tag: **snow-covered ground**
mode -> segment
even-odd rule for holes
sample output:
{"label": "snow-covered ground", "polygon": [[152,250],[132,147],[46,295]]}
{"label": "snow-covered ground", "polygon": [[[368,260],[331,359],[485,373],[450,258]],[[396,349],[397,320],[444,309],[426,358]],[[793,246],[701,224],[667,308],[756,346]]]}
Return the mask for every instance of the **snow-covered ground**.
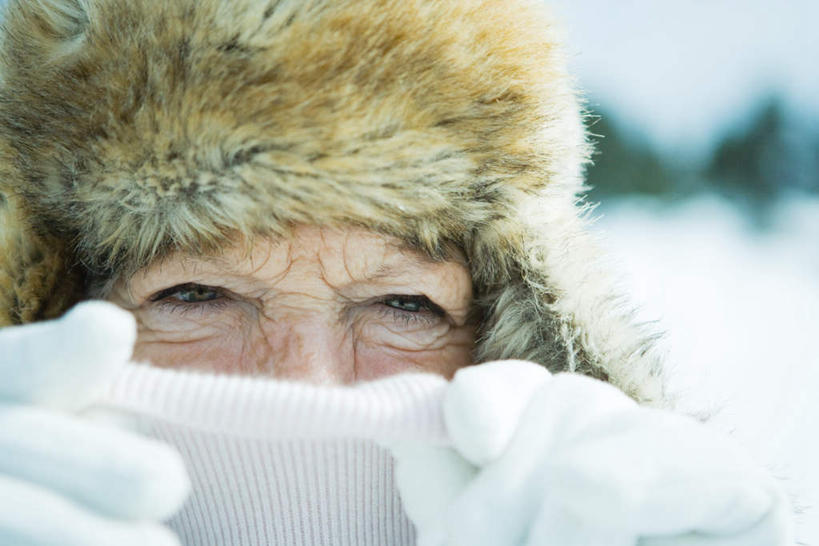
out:
{"label": "snow-covered ground", "polygon": [[788,481],[788,487],[803,509],[798,535],[803,543],[819,545],[819,353],[816,342],[819,337],[819,200],[791,199],[777,208],[772,229],[756,231],[737,210],[716,198],[704,198],[668,207],[651,201],[625,200],[603,206],[599,226],[628,288],[646,320],[658,319],[667,334],[664,343],[675,366],[673,384],[688,408],[715,411],[714,424],[731,432],[779,476]]}

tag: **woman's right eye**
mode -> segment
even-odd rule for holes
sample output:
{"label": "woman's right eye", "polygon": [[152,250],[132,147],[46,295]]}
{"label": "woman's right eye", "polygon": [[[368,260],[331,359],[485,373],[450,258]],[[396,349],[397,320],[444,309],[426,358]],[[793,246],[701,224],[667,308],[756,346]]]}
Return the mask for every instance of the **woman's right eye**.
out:
{"label": "woman's right eye", "polygon": [[150,298],[150,301],[155,302],[163,300],[168,300],[192,304],[210,302],[221,298],[225,295],[219,288],[191,283],[181,285],[177,285],[161,291]]}

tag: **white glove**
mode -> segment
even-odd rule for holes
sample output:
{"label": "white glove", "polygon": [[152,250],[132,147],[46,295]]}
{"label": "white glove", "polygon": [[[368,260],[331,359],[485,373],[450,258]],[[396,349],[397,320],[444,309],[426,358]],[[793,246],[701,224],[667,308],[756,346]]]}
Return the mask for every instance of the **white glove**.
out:
{"label": "white glove", "polygon": [[167,518],[181,506],[190,487],[181,457],[168,446],[80,415],[76,412],[91,404],[120,366],[129,359],[136,331],[132,315],[107,303],[91,302],[79,305],[59,320],[0,329],[0,544],[7,546],[169,546],[178,544],[177,538],[157,521]]}
{"label": "white glove", "polygon": [[615,388],[602,382],[574,374],[550,375],[544,368],[528,362],[502,361],[458,370],[444,398],[444,417],[454,448],[404,444],[390,446],[397,460],[396,479],[406,511],[417,527],[419,546],[781,546],[794,544],[790,505],[775,481],[725,438],[701,424],[680,415],[640,407]]}

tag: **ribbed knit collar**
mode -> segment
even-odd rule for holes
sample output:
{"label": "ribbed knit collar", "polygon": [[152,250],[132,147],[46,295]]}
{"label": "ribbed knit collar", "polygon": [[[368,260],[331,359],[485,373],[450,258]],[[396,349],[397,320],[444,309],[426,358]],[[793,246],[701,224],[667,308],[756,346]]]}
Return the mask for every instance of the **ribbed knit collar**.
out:
{"label": "ribbed knit collar", "polygon": [[137,431],[176,447],[185,461],[192,483],[192,494],[179,513],[167,523],[185,546],[414,546],[416,533],[402,506],[394,480],[394,461],[384,446],[394,442],[413,441],[441,445],[448,444],[442,413],[442,400],[446,381],[437,375],[407,374],[352,386],[318,386],[254,377],[229,376],[154,368],[146,365],[127,365],[103,395],[102,408],[127,417]]}

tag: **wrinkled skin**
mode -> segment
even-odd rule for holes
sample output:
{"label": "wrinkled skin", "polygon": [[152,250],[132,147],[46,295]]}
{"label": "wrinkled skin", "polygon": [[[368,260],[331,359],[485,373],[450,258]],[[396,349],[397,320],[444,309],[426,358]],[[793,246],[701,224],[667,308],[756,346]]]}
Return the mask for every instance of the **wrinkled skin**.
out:
{"label": "wrinkled skin", "polygon": [[132,278],[117,282],[108,299],[134,312],[140,328],[133,358],[164,367],[182,367],[235,373],[262,374],[317,383],[349,383],[411,370],[432,372],[451,377],[457,369],[471,363],[475,331],[468,319],[472,293],[470,274],[460,258],[436,263],[389,237],[357,229],[331,230],[305,226],[297,228],[286,241],[261,240],[249,251],[238,245],[213,258],[176,254],[137,272]]}

